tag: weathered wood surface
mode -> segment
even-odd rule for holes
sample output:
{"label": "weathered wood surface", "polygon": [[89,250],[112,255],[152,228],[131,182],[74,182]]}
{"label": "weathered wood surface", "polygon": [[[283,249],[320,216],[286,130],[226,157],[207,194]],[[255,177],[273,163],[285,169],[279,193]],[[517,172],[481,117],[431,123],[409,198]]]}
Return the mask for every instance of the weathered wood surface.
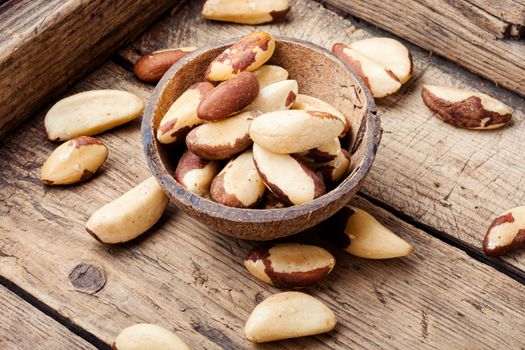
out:
{"label": "weathered wood surface", "polygon": [[62,93],[79,78],[99,65],[124,42],[142,31],[155,19],[177,1],[173,0],[154,0],[136,1],[114,0],[110,1],[98,0],[91,1],[75,0],[11,0],[0,5],[0,69],[2,76],[0,83],[0,138],[26,118]]}
{"label": "weathered wood surface", "polygon": [[[503,22],[480,8],[462,0],[445,1],[437,0],[417,0],[395,1],[372,0],[366,1],[322,0],[321,2],[349,12],[356,16],[387,30],[408,40],[421,47],[443,56],[464,67],[500,85],[525,96],[525,42],[518,40],[501,40],[498,33],[507,31]],[[523,11],[524,5],[521,0],[513,2]]]}
{"label": "weathered wood surface", "polygon": [[10,291],[1,286],[0,287],[0,349],[4,350],[29,349],[33,350],[44,349],[95,349],[95,347],[72,333],[66,328],[30,305],[25,301]]}
{"label": "weathered wood surface", "polygon": [[[388,98],[376,101],[384,132],[381,145],[370,174],[364,185],[363,192],[406,214],[415,220],[444,233],[481,254],[481,241],[488,226],[496,215],[508,209],[523,204],[525,197],[523,178],[525,171],[525,152],[518,151],[525,147],[523,136],[525,128],[525,99],[501,90],[442,59],[429,57],[429,53],[410,45],[415,61],[414,77],[403,87],[401,92]],[[238,36],[253,30],[262,30],[312,41],[328,48],[336,41],[351,42],[369,36],[386,34],[376,29],[352,23],[310,1],[296,0],[286,22],[256,27],[216,23],[204,20],[199,16],[200,6],[198,2],[191,2],[181,7],[175,16],[160,21],[128,47],[120,52],[121,57],[133,62],[139,54],[164,48],[193,45],[198,46],[223,38]],[[481,132],[458,129],[442,122],[424,105],[420,96],[422,84],[456,86],[480,90],[503,100],[515,109],[513,125],[500,130]],[[518,253],[502,259],[503,265],[525,279],[525,254]]]}
{"label": "weathered wood surface", "polygon": [[468,0],[468,2],[482,9],[488,13],[512,25],[519,26],[525,26],[525,0]]}
{"label": "weathered wood surface", "polygon": [[[63,317],[110,344],[121,329],[136,322],[153,322],[173,330],[196,349],[273,349],[277,346],[284,349],[341,349],[350,348],[377,349],[503,348],[520,349],[525,338],[525,286],[490,267],[473,259],[463,252],[407,224],[358,197],[353,204],[366,209],[415,246],[416,253],[408,258],[388,261],[371,261],[355,258],[326,244],[318,238],[322,231],[309,234],[303,239],[324,245],[336,255],[336,268],[325,281],[308,292],[320,298],[334,310],[340,322],[331,334],[258,346],[252,345],[242,337],[244,322],[256,304],[278,290],[254,280],[242,265],[242,258],[254,244],[217,235],[171,206],[160,223],[141,239],[121,246],[102,246],[84,232],[84,224],[91,213],[104,203],[116,197],[149,175],[143,155],[140,137],[140,120],[99,136],[110,148],[110,156],[100,175],[85,184],[61,188],[44,188],[37,179],[41,164],[56,145],[44,139],[41,114],[27,122],[0,144],[0,248],[0,274],[57,311]],[[71,92],[100,88],[126,89],[147,99],[153,88],[137,82],[129,71],[110,63],[88,77]],[[313,11],[301,18],[303,27],[322,32],[324,23],[337,23],[337,17],[306,1]],[[94,273],[84,275],[82,283],[77,283],[71,272],[80,265],[105,274],[106,283]]]}

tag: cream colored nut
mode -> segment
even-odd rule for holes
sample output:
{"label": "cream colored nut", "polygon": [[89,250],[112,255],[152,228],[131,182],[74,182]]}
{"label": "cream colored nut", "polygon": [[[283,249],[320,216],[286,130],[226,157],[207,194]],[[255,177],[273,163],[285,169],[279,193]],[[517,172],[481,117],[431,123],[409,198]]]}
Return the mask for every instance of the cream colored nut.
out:
{"label": "cream colored nut", "polygon": [[326,185],[331,185],[340,180],[346,173],[350,165],[350,155],[345,149],[341,149],[336,158],[331,161],[323,163],[314,163],[312,166],[316,173],[322,177]]}
{"label": "cream colored nut", "polygon": [[328,142],[340,135],[344,127],[343,122],[337,117],[325,112],[294,110],[286,110],[263,114],[255,119],[250,126],[250,136],[255,143],[272,152],[286,154],[303,152],[315,148]]}
{"label": "cream colored nut", "polygon": [[291,109],[303,110],[318,111],[329,113],[341,119],[344,124],[344,129],[340,136],[344,136],[348,131],[350,127],[350,124],[347,118],[338,110],[334,107],[327,103],[317,98],[310,96],[302,94],[298,94],[294,104],[292,105]]}
{"label": "cream colored nut", "polygon": [[112,346],[112,349],[117,350],[191,350],[189,346],[174,333],[159,326],[152,324],[136,324],[124,329],[118,336]]}
{"label": "cream colored nut", "polygon": [[219,167],[217,162],[203,159],[194,154],[188,150],[186,150],[179,160],[175,173],[175,180],[178,182],[189,191],[203,197],[207,196],[209,193],[211,183],[219,171]]}
{"label": "cream colored nut", "polygon": [[422,90],[422,96],[424,103],[444,121],[457,127],[481,130],[492,129],[504,126],[511,118],[511,111],[509,107],[501,102],[485,94],[472,91],[441,86],[435,86],[425,85]]}
{"label": "cream colored nut", "polygon": [[252,275],[264,282],[268,283],[281,288],[302,288],[316,283],[329,274],[335,265],[335,259],[329,252],[322,248],[317,246],[292,243],[283,243],[279,244],[259,246],[248,253],[244,260],[244,265]]}
{"label": "cream colored nut", "polygon": [[495,218],[489,227],[483,241],[483,249],[486,255],[491,256],[496,256],[522,249],[525,249],[525,206],[521,206],[509,210],[503,213],[499,217]]}
{"label": "cream colored nut", "polygon": [[143,56],[134,64],[134,72],[138,79],[145,82],[157,82],[171,66],[189,53],[195,50],[195,47],[183,47],[179,48],[156,51]]}
{"label": "cream colored nut", "polygon": [[385,67],[394,73],[401,83],[402,84],[406,83],[410,78],[413,70],[413,64],[411,55],[408,49],[400,42],[394,39],[383,37],[377,37],[360,40],[349,45],[350,47]]}
{"label": "cream colored nut", "polygon": [[48,112],[45,117],[44,123],[47,136],[50,140],[57,141],[63,141],[71,139],[78,136],[89,136],[97,134],[123,124],[140,116],[144,108],[144,103],[141,98],[128,92],[116,90],[94,90],[79,93],[65,98],[57,102]]}
{"label": "cream colored nut", "polygon": [[372,94],[375,98],[381,98],[397,92],[401,86],[401,83],[394,73],[382,65],[357,51],[341,43],[335,43],[332,49],[335,54],[354,69],[354,70],[361,78],[370,90]]}
{"label": "cream colored nut", "polygon": [[205,74],[206,79],[213,81],[224,81],[241,72],[246,71],[250,72],[262,66],[265,62],[269,60],[273,53],[275,48],[275,41],[270,34],[263,32],[254,32],[242,38],[236,43],[231,46],[222,53],[210,63]]}
{"label": "cream colored nut", "polygon": [[289,73],[283,68],[279,66],[273,65],[263,65],[257,69],[252,72],[256,77],[259,83],[260,89],[262,89],[269,85],[280,81],[287,80]]}
{"label": "cream colored nut", "polygon": [[271,192],[270,191],[266,191],[261,202],[261,204],[260,208],[263,209],[279,209],[284,208],[289,206],[290,205],[281,200]]}
{"label": "cream colored nut", "polygon": [[244,331],[247,338],[252,342],[259,343],[299,337],[319,334],[331,331],[335,326],[337,322],[335,314],[324,304],[319,300],[309,295],[299,292],[284,292],[273,295],[266,299],[256,306],[246,323]]}
{"label": "cream colored nut", "polygon": [[247,150],[236,158],[230,161],[220,173],[213,180],[210,191],[212,200],[230,207],[245,208],[250,208],[255,207],[262,197],[266,188],[254,164],[252,150]]}
{"label": "cream colored nut", "polygon": [[43,165],[41,171],[41,180],[44,185],[63,185],[76,183],[88,179],[93,176],[106,160],[108,155],[108,150],[104,144],[95,138],[87,136],[80,136],[64,143],[55,149]]}
{"label": "cream colored nut", "polygon": [[287,203],[297,205],[309,202],[325,193],[325,186],[321,178],[310,169],[299,161],[286,154],[279,154],[268,151],[254,143],[253,150],[253,158],[258,171],[265,184],[278,198]]}
{"label": "cream colored nut", "polygon": [[197,113],[198,106],[206,94],[211,91],[214,87],[210,82],[201,82],[191,86],[180,96],[174,102],[163,117],[159,125],[157,132],[157,138],[160,143],[167,144],[172,143],[181,139],[194,127],[203,123],[204,121],[198,118]]}
{"label": "cream colored nut", "polygon": [[204,5],[202,11],[203,17],[212,20],[254,25],[271,22],[279,19],[285,16],[290,9],[289,0],[207,0]]}
{"label": "cream colored nut", "polygon": [[242,110],[256,98],[259,92],[259,84],[254,74],[250,72],[243,72],[230,79],[221,83],[208,93],[201,102],[198,107],[197,114],[200,119],[210,121],[214,121],[224,119]]}
{"label": "cream colored nut", "polygon": [[243,151],[251,145],[252,141],[249,135],[249,130],[252,120],[260,114],[258,111],[250,111],[241,113],[227,119],[208,123],[198,126],[189,133],[186,138],[186,145],[191,152],[204,159],[213,160],[227,159]]}
{"label": "cream colored nut", "polygon": [[412,246],[378,222],[375,218],[363,210],[350,206],[346,206],[328,220],[331,237],[337,245],[351,254],[362,258],[373,259],[385,259],[401,257],[408,255],[414,251]]}
{"label": "cream colored nut", "polygon": [[293,104],[296,98],[298,91],[298,85],[296,80],[285,80],[274,83],[262,89],[252,103],[245,108],[245,110],[256,110],[265,113],[289,109]]}
{"label": "cream colored nut", "polygon": [[339,139],[337,137],[324,144],[318,147],[311,149],[307,151],[294,154],[294,156],[302,161],[310,163],[320,163],[329,162],[337,158],[341,151],[341,147]]}
{"label": "cream colored nut", "polygon": [[89,234],[102,243],[106,243],[113,244],[126,242],[135,238],[150,229],[160,218],[168,205],[169,199],[157,182],[155,178],[150,177],[120,197],[105,205],[93,213],[86,224],[86,229]]}

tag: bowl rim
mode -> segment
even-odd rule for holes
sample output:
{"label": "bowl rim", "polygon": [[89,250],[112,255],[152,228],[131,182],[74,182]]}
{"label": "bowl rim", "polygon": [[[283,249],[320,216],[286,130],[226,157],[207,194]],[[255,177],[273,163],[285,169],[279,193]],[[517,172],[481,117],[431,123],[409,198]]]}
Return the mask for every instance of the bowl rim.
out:
{"label": "bowl rim", "polygon": [[[342,64],[354,77],[366,97],[364,104],[366,109],[366,127],[365,132],[368,137],[362,137],[366,142],[361,165],[349,175],[340,185],[323,195],[307,203],[278,209],[255,209],[230,207],[199,196],[189,191],[179,184],[166,168],[160,158],[158,150],[159,145],[153,127],[153,117],[157,106],[157,102],[166,86],[179,70],[195,58],[211,50],[231,45],[238,41],[241,37],[230,38],[212,43],[201,47],[176,62],[163,76],[152,92],[143,116],[141,128],[143,145],[148,167],[165,192],[175,200],[175,204],[183,209],[191,208],[196,212],[203,212],[218,219],[227,220],[231,222],[244,222],[259,223],[272,222],[304,216],[323,208],[347,193],[360,184],[370,170],[381,139],[382,131],[380,119],[377,115],[375,102],[369,90],[363,81],[353,69],[329,50],[317,44],[299,39],[283,36],[271,35],[278,42],[286,42],[294,44],[298,44],[317,51]],[[356,135],[362,134],[363,122]]]}

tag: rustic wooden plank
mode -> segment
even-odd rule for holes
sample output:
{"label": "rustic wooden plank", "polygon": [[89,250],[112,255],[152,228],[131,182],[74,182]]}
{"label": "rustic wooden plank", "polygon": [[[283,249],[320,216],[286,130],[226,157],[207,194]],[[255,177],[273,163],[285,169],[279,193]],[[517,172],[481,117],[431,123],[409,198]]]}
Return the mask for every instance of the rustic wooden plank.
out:
{"label": "rustic wooden plank", "polygon": [[[525,286],[462,252],[405,223],[358,197],[353,204],[363,207],[415,246],[416,253],[408,258],[388,261],[368,261],[352,257],[317,239],[319,232],[314,232],[302,238],[325,246],[336,255],[337,265],[331,275],[317,287],[307,290],[330,305],[340,321],[334,332],[326,335],[259,346],[250,345],[241,334],[245,321],[257,302],[279,290],[254,280],[242,266],[242,258],[255,243],[219,236],[172,206],[151,233],[136,241],[119,246],[101,246],[84,231],[84,224],[91,213],[108,200],[116,197],[149,175],[142,152],[139,121],[99,136],[110,149],[109,158],[98,177],[80,185],[61,188],[44,188],[37,179],[41,164],[56,145],[44,139],[42,132],[43,114],[39,114],[5,139],[0,145],[0,275],[18,285],[76,325],[110,343],[121,329],[136,322],[153,322],[173,330],[196,349],[273,349],[277,346],[283,349],[401,348],[409,349],[476,348],[520,348],[525,338]],[[152,88],[138,83],[129,72],[108,63],[75,88],[72,92],[98,88],[121,88],[148,98]],[[87,289],[77,289],[72,285],[71,272],[80,264],[105,273],[107,282],[103,284],[89,274],[85,278]],[[323,23],[335,19],[335,15],[324,13]]]}
{"label": "rustic wooden plank", "polygon": [[0,83],[0,138],[7,132],[52,99],[60,95],[79,78],[97,66],[126,41],[142,31],[155,19],[176,2],[172,0],[149,0],[132,2],[121,0],[104,1],[62,0],[36,0],[32,1],[9,1],[0,6],[0,70],[3,74]]}
{"label": "rustic wooden plank", "polygon": [[468,2],[472,3],[486,11],[491,14],[507,22],[511,23],[515,25],[525,26],[525,1],[521,0],[468,0]]}
{"label": "rustic wooden plank", "polygon": [[0,286],[0,324],[0,349],[4,350],[25,349],[96,349],[94,346],[72,333],[66,328],[33,307],[28,303],[4,287]]}
{"label": "rustic wooden plank", "polygon": [[[525,99],[506,92],[442,59],[430,57],[428,52],[409,45],[414,58],[415,68],[414,76],[401,92],[391,97],[377,101],[379,114],[385,131],[375,163],[363,189],[364,193],[377,199],[419,221],[440,231],[481,254],[481,241],[488,225],[497,214],[509,208],[523,204],[525,193],[522,183],[522,176],[525,172],[525,153],[515,151],[524,147],[523,134],[525,126]],[[266,30],[272,33],[296,37],[312,41],[329,48],[337,41],[350,42],[374,35],[388,35],[367,25],[355,24],[321,8],[312,1],[298,0],[293,3],[288,22],[254,27],[238,25],[221,24],[204,20],[199,16],[200,6],[194,2],[186,4],[176,16],[165,18],[120,53],[123,58],[133,62],[139,54],[164,48],[193,45],[200,46],[220,38],[238,36],[253,30]],[[511,127],[489,132],[479,132],[457,129],[441,122],[424,105],[420,97],[422,84],[457,86],[480,90],[503,100],[514,108],[514,123]],[[525,255],[519,253],[495,261],[525,278]]]}
{"label": "rustic wooden plank", "polygon": [[[506,40],[499,40],[493,32],[480,23],[485,23],[494,30],[494,22],[488,17],[484,19],[478,15],[473,15],[477,11],[462,0],[454,1],[424,0],[390,1],[375,0],[365,1],[324,0],[320,2],[339,8],[404,38],[421,47],[443,56],[460,65],[506,88],[525,96],[525,46],[522,41]],[[469,12],[471,17],[464,16]]]}

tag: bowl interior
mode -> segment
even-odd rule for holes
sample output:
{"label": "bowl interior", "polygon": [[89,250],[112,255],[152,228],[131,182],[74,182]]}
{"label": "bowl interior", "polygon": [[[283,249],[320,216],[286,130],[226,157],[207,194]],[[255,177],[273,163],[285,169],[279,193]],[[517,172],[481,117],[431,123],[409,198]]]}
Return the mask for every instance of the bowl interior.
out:
{"label": "bowl interior", "polygon": [[[175,64],[165,75],[156,87],[146,111],[143,123],[143,135],[146,154],[151,169],[166,191],[178,205],[197,218],[208,216],[233,222],[245,223],[249,222],[258,223],[273,222],[277,220],[288,220],[305,214],[314,212],[349,192],[353,195],[369,169],[374,156],[381,133],[373,99],[361,80],[357,78],[354,72],[329,51],[314,44],[295,39],[276,37],[276,49],[268,64],[278,65],[289,71],[289,78],[297,80],[299,87],[299,93],[313,96],[322,99],[335,107],[348,117],[351,123],[351,129],[347,140],[343,143],[352,156],[351,166],[346,177],[338,186],[326,194],[306,204],[279,209],[240,209],[228,207],[190,193],[177,183],[173,178],[179,157],[184,149],[184,144],[160,145],[155,138],[157,128],[162,118],[174,101],[191,85],[204,80],[204,73],[210,62],[219,54],[238,39],[234,39],[218,44],[200,48]],[[299,228],[287,231],[299,232]],[[311,225],[316,224],[319,220],[313,220]],[[229,229],[227,234],[233,234]]]}

